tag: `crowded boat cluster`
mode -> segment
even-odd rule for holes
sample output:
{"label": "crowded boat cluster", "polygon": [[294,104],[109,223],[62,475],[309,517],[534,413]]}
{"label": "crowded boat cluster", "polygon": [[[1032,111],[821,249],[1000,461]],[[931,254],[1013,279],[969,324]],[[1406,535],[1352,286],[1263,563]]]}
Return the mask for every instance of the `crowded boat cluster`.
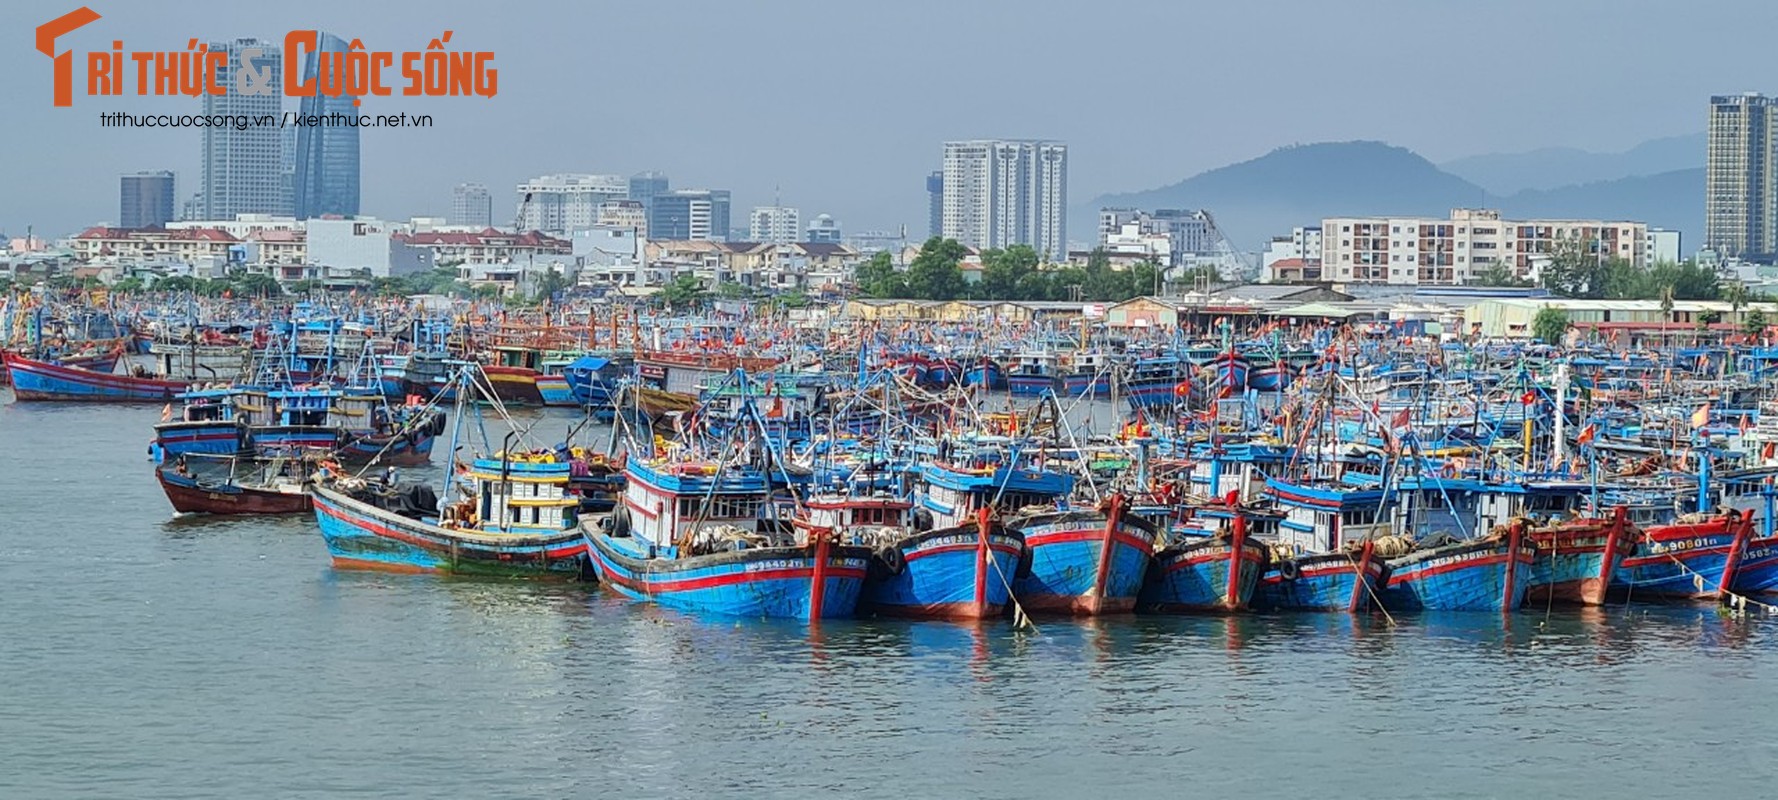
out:
{"label": "crowded boat cluster", "polygon": [[[1751,343],[1646,348],[1411,335],[1397,326],[1209,322],[1195,329],[984,321],[912,325],[834,317],[801,321],[759,310],[678,314],[605,301],[516,309],[470,303],[341,298],[283,304],[187,298],[96,302],[18,295],[4,309],[6,375],[16,400],[159,404],[162,420],[144,433],[155,476],[178,513],[312,514],[335,568],[588,580],[635,599],[699,613],[815,620],[873,615],[960,619],[1153,612],[1317,612],[1510,611],[1528,606],[1713,600],[1732,610],[1764,610],[1778,583],[1773,477],[1778,474],[1778,402],[1767,388],[1778,350]],[[574,410],[549,416],[517,409],[552,405]],[[435,462],[439,480],[404,480]]]}

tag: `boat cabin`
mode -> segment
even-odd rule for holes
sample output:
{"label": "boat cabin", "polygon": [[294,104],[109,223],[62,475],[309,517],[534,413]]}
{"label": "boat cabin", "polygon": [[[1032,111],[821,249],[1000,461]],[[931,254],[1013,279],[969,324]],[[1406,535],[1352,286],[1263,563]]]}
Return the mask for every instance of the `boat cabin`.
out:
{"label": "boat cabin", "polygon": [[462,476],[470,481],[471,497],[447,507],[439,523],[445,527],[474,527],[485,533],[543,534],[561,531],[578,525],[577,512],[580,500],[569,492],[571,463],[551,453],[497,453],[490,457],[475,459]]}
{"label": "boat cabin", "polygon": [[706,529],[737,529],[744,533],[756,533],[761,529],[762,513],[770,504],[770,487],[766,476],[757,469],[743,465],[719,466],[716,462],[679,458],[643,459],[632,453],[624,467],[627,481],[622,503],[629,517],[629,535],[644,543],[657,553],[674,554],[681,545],[688,544]]}

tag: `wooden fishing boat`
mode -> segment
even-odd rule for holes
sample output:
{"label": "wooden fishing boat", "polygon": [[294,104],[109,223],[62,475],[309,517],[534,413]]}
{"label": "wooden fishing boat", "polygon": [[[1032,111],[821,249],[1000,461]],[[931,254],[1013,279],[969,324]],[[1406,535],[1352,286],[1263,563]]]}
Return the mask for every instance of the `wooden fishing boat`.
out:
{"label": "wooden fishing boat", "polygon": [[310,463],[303,459],[260,459],[230,455],[192,454],[155,467],[157,481],[178,513],[204,513],[220,515],[243,515],[304,513],[311,509],[310,498],[306,491]]}
{"label": "wooden fishing boat", "polygon": [[1239,611],[1247,609],[1269,561],[1269,546],[1250,533],[1250,513],[1240,508],[1232,494],[1221,504],[1186,507],[1185,521],[1192,527],[1169,531],[1160,552],[1156,552],[1140,593],[1138,605],[1141,610],[1162,612]]}
{"label": "wooden fishing boat", "polygon": [[757,466],[664,459],[644,460],[631,453],[626,462],[624,503],[609,516],[583,526],[590,562],[599,582],[629,597],[687,611],[733,616],[813,620],[851,617],[857,608],[872,553],[866,548],[839,544],[833,529],[807,524],[787,526],[761,516],[771,505],[767,475]]}
{"label": "wooden fishing boat", "polygon": [[1267,477],[1265,494],[1285,512],[1276,532],[1274,555],[1256,588],[1251,606],[1260,610],[1339,611],[1354,613],[1375,608],[1389,570],[1376,547],[1376,539],[1392,530],[1383,518],[1387,509],[1395,503],[1396,493],[1382,489],[1331,483],[1317,485]]}
{"label": "wooden fishing boat", "polygon": [[991,520],[988,509],[980,509],[974,523],[920,531],[906,524],[911,502],[882,496],[815,496],[805,503],[811,523],[832,527],[843,532],[842,540],[870,547],[873,556],[863,591],[863,606],[874,613],[898,617],[976,620],[997,617],[1004,611],[1025,550],[1023,538]]}
{"label": "wooden fishing boat", "polygon": [[1004,370],[999,363],[992,359],[984,356],[973,363],[963,371],[961,383],[966,386],[976,386],[995,391],[1008,389],[1007,379]]}
{"label": "wooden fishing boat", "polygon": [[434,572],[478,576],[579,578],[587,551],[575,511],[580,501],[569,494],[570,464],[550,454],[499,454],[473,460],[461,477],[468,481],[465,498],[439,509],[436,494],[425,484],[390,485],[339,476],[320,476],[312,491],[315,516],[335,567],[407,572]]}
{"label": "wooden fishing boat", "polygon": [[1583,519],[1560,524],[1530,528],[1525,535],[1537,552],[1529,574],[1528,598],[1529,602],[1555,602],[1588,605],[1604,605],[1619,560],[1635,551],[1635,533],[1629,524],[1627,510],[1619,505],[1609,519]]}
{"label": "wooden fishing boat", "polygon": [[1633,553],[1621,559],[1615,573],[1614,595],[1620,592],[1628,599],[1722,599],[1735,583],[1740,560],[1746,554],[1753,527],[1752,515],[1733,510],[1714,515],[1689,515],[1672,524],[1647,526],[1642,531]]}
{"label": "wooden fishing boat", "polygon": [[188,387],[187,382],[129,375],[110,374],[35,360],[12,354],[0,354],[17,399],[21,401],[62,401],[128,403],[168,402]]}
{"label": "wooden fishing boat", "polygon": [[1385,608],[1403,611],[1514,611],[1522,605],[1529,587],[1531,567],[1537,552],[1526,539],[1525,523],[1521,520],[1510,523],[1504,532],[1497,530],[1484,537],[1429,546],[1419,546],[1388,561],[1389,574],[1382,596]]}
{"label": "wooden fishing boat", "polygon": [[1101,509],[1075,509],[1019,514],[1006,520],[1007,527],[1021,534],[1029,551],[1029,571],[1023,571],[1014,585],[1015,597],[1030,612],[1090,616],[1134,611],[1160,534],[1148,521],[1126,514],[1122,495],[1112,495]]}

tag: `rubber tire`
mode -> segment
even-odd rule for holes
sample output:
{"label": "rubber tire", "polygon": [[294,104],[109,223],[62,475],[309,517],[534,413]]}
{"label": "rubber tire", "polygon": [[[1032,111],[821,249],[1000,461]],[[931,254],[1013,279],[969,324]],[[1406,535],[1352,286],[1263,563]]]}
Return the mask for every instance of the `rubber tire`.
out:
{"label": "rubber tire", "polygon": [[888,545],[875,550],[872,560],[873,564],[880,564],[883,572],[888,576],[899,576],[905,572],[907,565],[905,557],[898,546]]}
{"label": "rubber tire", "polygon": [[1288,582],[1293,582],[1300,578],[1300,568],[1295,560],[1284,560],[1277,563],[1279,573],[1282,580]]}

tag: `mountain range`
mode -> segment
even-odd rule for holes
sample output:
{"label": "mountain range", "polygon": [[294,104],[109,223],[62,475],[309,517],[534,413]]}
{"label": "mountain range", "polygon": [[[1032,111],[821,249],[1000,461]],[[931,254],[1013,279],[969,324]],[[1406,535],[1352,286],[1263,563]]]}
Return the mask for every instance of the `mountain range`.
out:
{"label": "mountain range", "polygon": [[[1096,230],[1098,209],[1106,207],[1165,208],[1202,208],[1210,210],[1222,230],[1240,250],[1259,250],[1270,237],[1288,234],[1294,226],[1313,225],[1328,216],[1443,216],[1454,208],[1494,207],[1510,218],[1563,218],[1633,220],[1682,232],[1682,248],[1691,249],[1701,243],[1703,204],[1702,136],[1654,140],[1622,153],[1598,154],[1579,150],[1553,149],[1462,158],[1440,167],[1407,149],[1372,140],[1289,146],[1245,162],[1213,169],[1170,185],[1143,191],[1103,195],[1072,211],[1070,225],[1077,231]],[[1689,164],[1684,157],[1687,147],[1694,147]]]}

